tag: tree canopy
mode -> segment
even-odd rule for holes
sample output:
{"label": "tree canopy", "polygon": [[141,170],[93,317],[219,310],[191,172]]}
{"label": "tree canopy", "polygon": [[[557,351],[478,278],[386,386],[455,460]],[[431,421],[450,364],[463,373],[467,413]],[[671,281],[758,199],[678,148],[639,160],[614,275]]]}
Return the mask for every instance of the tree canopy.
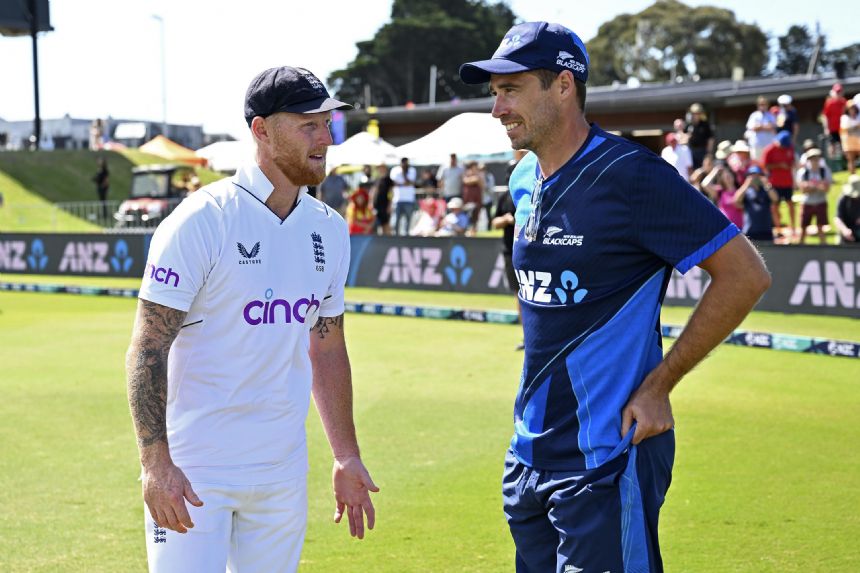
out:
{"label": "tree canopy", "polygon": [[690,7],[677,0],[659,0],[638,14],[622,14],[601,26],[596,37],[586,44],[592,64],[588,82],[600,85],[635,77],[643,81],[665,81],[680,76],[697,76],[703,79],[731,77],[733,67],[741,66],[746,75],[759,76],[768,60],[767,36],[756,25],[739,22],[732,11],[711,6]]}
{"label": "tree canopy", "polygon": [[[805,74],[816,46],[820,42],[818,71],[832,71],[841,67],[855,70],[860,60],[860,43],[830,51],[824,51],[825,38],[815,39],[804,25],[792,25],[784,36],[780,36],[775,69],[766,69],[770,56],[768,37],[757,25],[740,22],[732,11],[712,6],[691,7],[678,0],[656,0],[654,4],[636,14],[621,14],[600,26],[597,35],[586,44],[591,62],[589,85],[603,85],[635,78],[643,82],[671,80],[680,77],[707,79],[732,77],[734,67],[741,67],[748,78],[767,74]],[[393,0],[391,20],[382,26],[371,39],[357,43],[358,52],[354,60],[328,77],[328,82],[339,99],[361,106],[387,106],[428,102],[431,66],[437,66],[437,101],[487,95],[486,86],[468,86],[459,81],[458,70],[462,62],[487,58],[494,52],[505,33],[518,19],[503,0]]]}
{"label": "tree canopy", "polygon": [[[504,2],[490,3],[483,0],[394,0],[391,13],[391,21],[380,28],[372,39],[357,43],[358,55],[345,68],[332,73],[328,79],[338,98],[353,104],[385,106],[427,102],[429,97],[430,69],[433,64],[437,67],[437,100],[485,96],[484,86],[467,86],[458,80],[458,68],[464,61],[488,58],[496,49],[501,39],[514,22],[516,16]],[[370,101],[366,101],[366,86],[370,87]]]}

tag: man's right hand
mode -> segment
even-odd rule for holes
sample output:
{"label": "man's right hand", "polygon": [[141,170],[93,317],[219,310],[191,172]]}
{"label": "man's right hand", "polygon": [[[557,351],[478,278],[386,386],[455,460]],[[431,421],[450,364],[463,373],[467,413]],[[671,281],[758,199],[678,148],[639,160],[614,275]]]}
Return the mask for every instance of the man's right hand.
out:
{"label": "man's right hand", "polygon": [[198,497],[182,470],[170,461],[165,461],[148,467],[144,466],[142,477],[143,497],[154,521],[161,527],[173,530],[180,533],[186,533],[188,529],[194,526],[184,500],[199,508],[204,504]]}

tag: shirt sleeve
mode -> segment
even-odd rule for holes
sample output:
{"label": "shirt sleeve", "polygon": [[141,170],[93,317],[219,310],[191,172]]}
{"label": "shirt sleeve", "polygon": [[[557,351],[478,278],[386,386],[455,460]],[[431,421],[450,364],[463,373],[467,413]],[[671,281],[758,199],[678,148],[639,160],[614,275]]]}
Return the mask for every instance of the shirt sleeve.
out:
{"label": "shirt sleeve", "polygon": [[738,233],[739,229],[726,218],[712,203],[680,176],[676,170],[652,153],[636,154],[639,162],[630,164],[627,175],[634,239],[638,245],[684,273],[714,253]]}
{"label": "shirt sleeve", "polygon": [[334,274],[328,290],[321,304],[319,316],[324,317],[333,317],[338,316],[344,313],[345,307],[344,303],[345,297],[345,284],[348,276],[350,259],[350,243],[348,231],[346,224],[338,218],[338,223],[341,236],[341,258]]}
{"label": "shirt sleeve", "polygon": [[220,210],[212,197],[204,192],[198,192],[184,201],[158,226],[150,244],[146,266],[138,298],[187,312],[190,308],[198,292],[203,286],[217,258],[220,245],[221,227]]}

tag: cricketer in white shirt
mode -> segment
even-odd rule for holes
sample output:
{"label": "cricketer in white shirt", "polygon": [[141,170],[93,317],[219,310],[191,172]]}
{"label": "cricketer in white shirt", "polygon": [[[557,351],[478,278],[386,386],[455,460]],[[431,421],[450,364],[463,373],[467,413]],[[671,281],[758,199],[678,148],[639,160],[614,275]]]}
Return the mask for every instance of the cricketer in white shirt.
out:
{"label": "cricketer in white shirt", "polygon": [[[330,145],[329,113],[278,113],[274,116],[253,118],[258,163],[241,168],[234,177],[213,183],[192,194],[159,226],[151,242],[131,347],[127,357],[130,402],[142,459],[149,571],[231,571],[235,572],[296,571],[307,519],[305,421],[312,391],[335,457],[333,483],[337,505],[335,521],[347,514],[352,536],[364,537],[364,514],[371,529],[375,514],[368,491],[378,491],[360,459],[352,417],[352,396],[349,361],[343,335],[344,288],[349,266],[349,235],[342,216],[290,182],[324,177],[325,146]],[[283,170],[282,161],[298,162],[298,171]]]}

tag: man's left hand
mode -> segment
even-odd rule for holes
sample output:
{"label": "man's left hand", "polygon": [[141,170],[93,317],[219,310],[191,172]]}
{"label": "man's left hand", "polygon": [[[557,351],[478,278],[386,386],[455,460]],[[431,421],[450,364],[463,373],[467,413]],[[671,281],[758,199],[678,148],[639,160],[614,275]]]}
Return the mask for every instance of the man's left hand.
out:
{"label": "man's left hand", "polygon": [[632,395],[627,404],[622,411],[622,428],[621,433],[624,437],[636,421],[637,425],[632,441],[634,445],[646,439],[660,434],[669,430],[674,426],[674,422],[669,395],[666,385],[661,383],[652,370],[641,385]]}
{"label": "man's left hand", "polygon": [[340,459],[336,458],[334,462],[332,478],[335,499],[337,504],[334,519],[336,523],[340,522],[345,512],[348,517],[351,536],[363,539],[365,531],[365,523],[364,518],[366,514],[368,529],[373,529],[375,524],[375,511],[369,492],[378,492],[379,488],[374,484],[367,470],[358,456],[351,456]]}

